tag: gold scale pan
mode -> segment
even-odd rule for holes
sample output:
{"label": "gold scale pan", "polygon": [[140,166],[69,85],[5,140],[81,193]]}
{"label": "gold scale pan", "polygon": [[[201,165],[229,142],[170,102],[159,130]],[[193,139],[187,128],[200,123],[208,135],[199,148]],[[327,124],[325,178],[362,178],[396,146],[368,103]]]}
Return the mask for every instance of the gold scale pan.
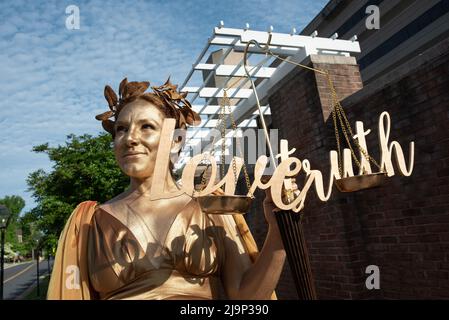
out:
{"label": "gold scale pan", "polygon": [[253,197],[241,195],[208,195],[206,196],[202,196],[197,198],[199,204],[203,212],[209,214],[246,214],[249,210],[253,201]]}
{"label": "gold scale pan", "polygon": [[354,192],[378,187],[382,186],[385,182],[387,178],[386,173],[382,172],[377,172],[377,173],[357,175],[355,176],[338,179],[334,180],[338,190],[343,193]]}

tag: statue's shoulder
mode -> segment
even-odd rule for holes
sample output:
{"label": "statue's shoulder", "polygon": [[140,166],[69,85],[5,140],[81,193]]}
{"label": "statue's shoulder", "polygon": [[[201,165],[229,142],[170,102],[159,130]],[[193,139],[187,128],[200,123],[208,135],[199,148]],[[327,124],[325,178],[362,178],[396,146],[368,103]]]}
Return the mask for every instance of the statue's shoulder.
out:
{"label": "statue's shoulder", "polygon": [[97,208],[98,207],[111,207],[113,208],[122,206],[125,200],[129,194],[127,192],[123,192],[111,199],[101,204],[98,204]]}
{"label": "statue's shoulder", "polygon": [[[110,199],[105,202],[99,203],[101,202],[95,202],[95,209],[100,209],[111,208],[115,208],[123,204],[123,199],[124,201],[127,196],[127,192],[123,192],[119,194],[111,199]],[[85,201],[86,203],[90,203],[92,201]],[[84,202],[80,204],[80,205],[84,203]]]}
{"label": "statue's shoulder", "polygon": [[86,222],[90,222],[91,219],[98,205],[98,201],[94,201],[88,200],[89,201],[84,201],[78,204],[72,213],[72,214],[69,220],[74,222],[77,224],[81,224]]}
{"label": "statue's shoulder", "polygon": [[88,208],[93,207],[95,208],[98,204],[98,202],[97,201],[87,200],[88,201],[84,201],[78,204],[76,208],[78,209],[83,208]]}
{"label": "statue's shoulder", "polygon": [[78,237],[79,234],[85,230],[84,226],[89,225],[96,210],[98,202],[92,201],[88,201],[84,201],[78,204],[72,212],[66,221],[64,228],[60,235],[60,240],[69,237],[74,236]]}
{"label": "statue's shoulder", "polygon": [[105,202],[97,206],[97,209],[103,209],[103,210],[111,213],[112,212],[120,212],[126,209],[126,202],[124,198],[119,196],[116,197]]}
{"label": "statue's shoulder", "polygon": [[111,216],[117,219],[122,222],[126,220],[126,215],[128,211],[128,205],[129,199],[127,199],[126,194],[122,193],[111,199],[103,203],[97,204],[96,209],[95,215],[99,220],[104,221],[110,221]]}

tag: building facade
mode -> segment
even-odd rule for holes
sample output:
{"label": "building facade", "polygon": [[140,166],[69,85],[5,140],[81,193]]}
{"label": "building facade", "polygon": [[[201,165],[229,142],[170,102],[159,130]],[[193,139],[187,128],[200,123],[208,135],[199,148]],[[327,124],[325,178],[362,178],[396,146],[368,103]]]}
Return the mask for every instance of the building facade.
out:
{"label": "building facade", "polygon": [[[423,1],[401,0],[345,1],[331,0],[300,34],[336,39],[358,39],[362,52],[353,54],[308,54],[301,63],[310,67],[327,70],[333,79],[338,96],[351,124],[361,120],[372,132],[366,136],[370,155],[376,159],[381,158],[376,130],[381,112],[388,111],[392,119],[390,140],[398,140],[408,158],[410,141],[415,141],[415,158],[413,174],[409,177],[393,176],[382,187],[351,193],[339,193],[334,186],[332,198],[323,204],[312,191],[308,196],[302,215],[302,226],[315,288],[319,299],[428,299],[449,298],[449,189],[449,0],[435,0]],[[296,148],[295,157],[310,160],[314,167],[324,173],[326,182],[329,172],[329,151],[337,149],[331,113],[333,107],[329,88],[323,76],[305,69],[295,68],[288,72],[266,92],[262,103],[269,105],[270,114],[266,119],[271,129],[279,129],[279,139],[288,139],[290,148]],[[245,216],[259,247],[263,245],[267,230],[262,207],[263,191],[258,190],[251,211]],[[298,299],[293,279],[287,262],[276,291],[279,299]],[[222,62],[223,51],[214,51],[207,63],[236,65],[241,56],[241,50]],[[229,82],[228,78],[212,76],[207,71],[204,75],[206,86],[220,87]],[[373,269],[378,270],[379,286],[374,288],[367,283]],[[244,194],[246,189],[243,183],[238,187],[238,193]],[[298,177],[300,189],[304,178]],[[218,103],[219,99],[214,98],[209,102]],[[272,63],[269,67],[276,67],[279,63]]]}
{"label": "building facade", "polygon": [[[304,29],[301,33],[307,35],[317,31],[319,36],[330,37],[337,32],[339,38],[348,39],[356,35],[361,47],[361,53],[356,55],[363,81],[365,85],[375,81],[380,77],[405,63],[414,57],[421,54],[434,45],[449,37],[449,0],[431,0],[427,1],[411,0],[331,0],[325,7]],[[379,15],[378,29],[369,29],[372,25],[376,12],[371,11],[372,6],[377,6]]]}
{"label": "building facade", "polygon": [[[392,140],[399,140],[408,154],[408,142],[415,141],[415,168],[411,177],[394,176],[381,188],[362,191],[351,194],[340,194],[335,190],[331,200],[323,204],[313,195],[308,199],[303,214],[303,226],[318,299],[449,299],[449,166],[449,13],[449,1],[330,1],[321,12],[301,33],[309,35],[317,30],[319,36],[330,37],[337,32],[339,38],[349,39],[356,34],[361,47],[361,53],[351,57],[312,56],[304,63],[310,66],[329,70],[334,76],[338,94],[352,124],[361,120],[373,132],[367,137],[370,154],[377,159],[380,155],[375,130],[380,112],[388,111],[392,118]],[[328,172],[328,151],[336,148],[332,121],[329,117],[331,108],[326,82],[319,75],[303,70],[295,70],[283,79],[268,99],[271,110],[271,127],[280,129],[280,138],[288,139],[291,147],[297,148],[296,157],[309,159],[321,172]],[[262,246],[266,231],[266,226],[260,214],[262,204],[257,202],[247,219],[259,245]],[[277,290],[280,299],[296,299],[297,295],[288,265],[286,265]],[[380,29],[368,30],[365,24],[367,16],[366,7],[374,4],[380,8]],[[380,289],[369,289],[366,283],[371,265],[379,268]]]}

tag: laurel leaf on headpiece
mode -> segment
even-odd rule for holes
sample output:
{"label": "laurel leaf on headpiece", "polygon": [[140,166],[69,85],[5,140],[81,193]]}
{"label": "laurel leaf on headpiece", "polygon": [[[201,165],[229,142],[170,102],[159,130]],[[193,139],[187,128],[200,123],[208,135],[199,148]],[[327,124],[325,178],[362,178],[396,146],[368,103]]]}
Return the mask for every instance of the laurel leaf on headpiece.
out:
{"label": "laurel leaf on headpiece", "polygon": [[176,91],[178,86],[171,83],[169,77],[167,81],[161,86],[153,87],[152,88],[155,93],[156,94],[170,105],[174,105],[178,110],[176,118],[180,120],[180,115],[182,115],[181,121],[194,126],[201,124],[201,119],[199,115],[192,109],[190,102],[186,98],[189,92],[180,92]]}
{"label": "laurel leaf on headpiece", "polygon": [[128,82],[127,83],[127,78],[125,78],[120,82],[119,89],[119,94],[120,98],[123,98],[124,90],[124,89],[126,86]]}
{"label": "laurel leaf on headpiece", "polygon": [[114,112],[112,111],[107,111],[103,113],[98,115],[95,117],[97,120],[104,121],[110,118],[114,115]]}
{"label": "laurel leaf on headpiece", "polygon": [[109,120],[103,120],[102,123],[102,127],[108,132],[113,135],[114,133],[114,128],[115,122],[111,120],[107,119]]}
{"label": "laurel leaf on headpiece", "polygon": [[150,84],[149,82],[129,82],[125,87],[125,91],[123,95],[123,99],[127,99],[136,96],[143,94],[148,88]]}
{"label": "laurel leaf on headpiece", "polygon": [[197,126],[201,124],[201,117],[194,111],[190,109],[191,110],[186,111],[184,116],[185,116],[187,123],[191,124],[193,126]]}
{"label": "laurel leaf on headpiece", "polygon": [[108,103],[110,109],[113,110],[114,110],[114,105],[115,107],[118,101],[118,100],[117,96],[112,88],[108,85],[106,85],[104,91],[104,95]]}
{"label": "laurel leaf on headpiece", "polygon": [[188,92],[177,92],[178,86],[171,83],[170,76],[163,85],[151,87],[154,92],[145,92],[151,84],[147,81],[137,82],[138,81],[128,82],[126,77],[120,82],[119,89],[119,99],[113,90],[109,85],[105,86],[104,94],[109,106],[110,110],[96,116],[96,119],[102,121],[103,128],[112,134],[114,133],[114,121],[108,119],[114,116],[117,117],[124,106],[139,98],[146,99],[151,102],[154,100],[149,96],[157,96],[163,103],[168,117],[175,118],[178,126],[180,127],[186,124],[195,126],[201,124],[201,118],[192,108],[191,104],[187,99]]}

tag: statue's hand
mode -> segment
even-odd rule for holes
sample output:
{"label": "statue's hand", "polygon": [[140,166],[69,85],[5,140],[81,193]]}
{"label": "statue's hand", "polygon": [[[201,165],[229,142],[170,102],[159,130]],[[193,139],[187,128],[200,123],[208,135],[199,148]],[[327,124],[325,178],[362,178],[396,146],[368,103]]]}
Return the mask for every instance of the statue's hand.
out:
{"label": "statue's hand", "polygon": [[[278,211],[282,210],[278,208],[275,204],[272,199],[271,192],[271,187],[265,190],[265,198],[263,202],[265,217],[267,221],[270,226],[276,226],[277,224],[275,215],[277,211]],[[291,178],[292,184],[292,190],[291,190],[287,192],[284,188],[283,191],[283,202],[286,203],[288,202],[287,198],[287,194],[296,195],[298,195],[299,192],[298,187],[296,183],[294,178]]]}

